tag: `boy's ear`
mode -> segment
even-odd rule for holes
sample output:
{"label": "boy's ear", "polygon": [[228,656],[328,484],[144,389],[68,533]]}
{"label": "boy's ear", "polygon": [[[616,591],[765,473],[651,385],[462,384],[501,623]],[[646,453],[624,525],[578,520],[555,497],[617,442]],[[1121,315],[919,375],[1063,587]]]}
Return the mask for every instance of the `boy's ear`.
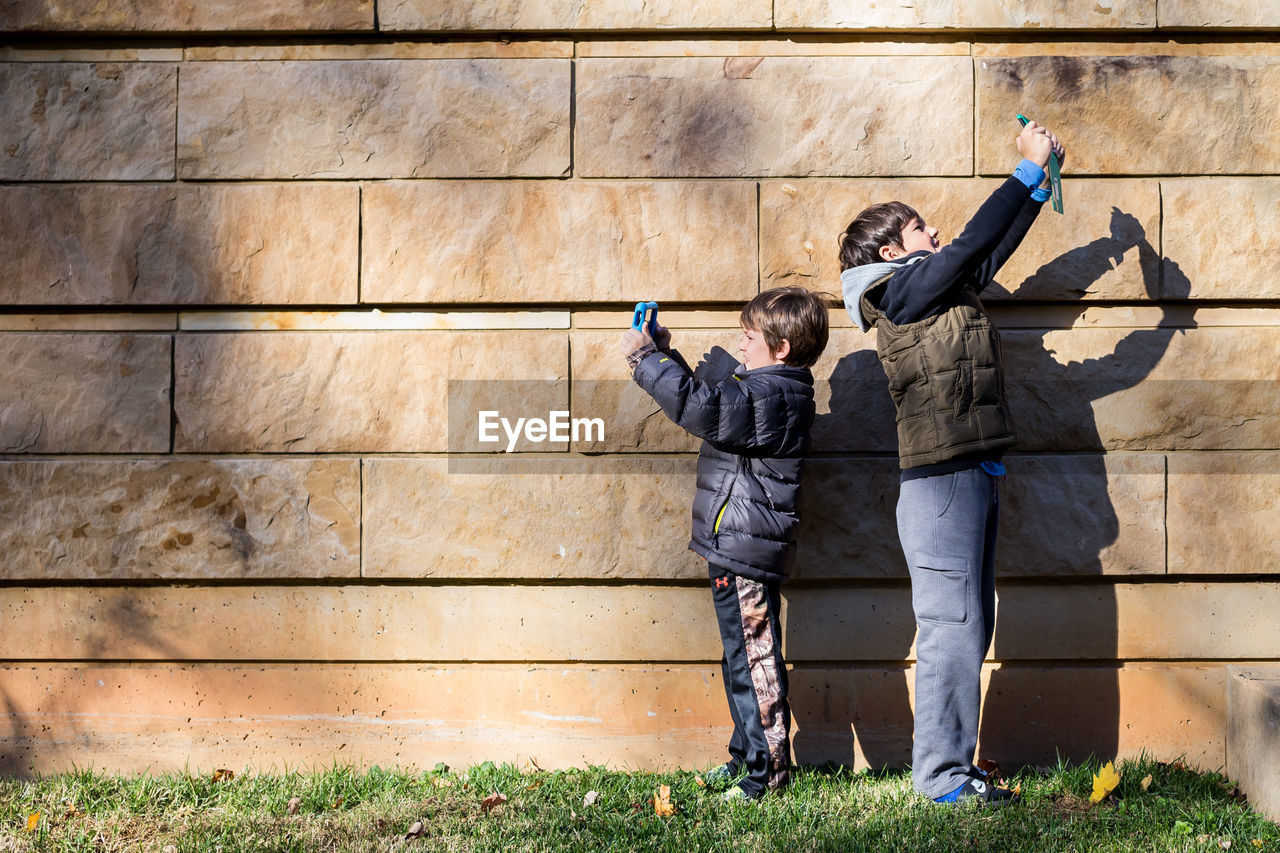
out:
{"label": "boy's ear", "polygon": [[789,341],[786,339],[782,339],[776,349],[771,353],[773,357],[783,362],[789,356],[791,349]]}
{"label": "boy's ear", "polygon": [[887,245],[879,248],[878,253],[883,260],[891,262],[901,256],[902,252],[897,246]]}

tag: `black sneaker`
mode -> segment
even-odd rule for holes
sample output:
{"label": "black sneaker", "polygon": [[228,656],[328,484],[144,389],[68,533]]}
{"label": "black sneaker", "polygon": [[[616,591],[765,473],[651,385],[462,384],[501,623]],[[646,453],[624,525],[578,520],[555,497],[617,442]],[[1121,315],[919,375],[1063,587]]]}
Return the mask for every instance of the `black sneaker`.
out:
{"label": "black sneaker", "polygon": [[956,806],[972,801],[995,807],[1020,803],[1020,795],[1009,789],[997,786],[983,779],[970,777],[960,788],[933,801],[937,803]]}

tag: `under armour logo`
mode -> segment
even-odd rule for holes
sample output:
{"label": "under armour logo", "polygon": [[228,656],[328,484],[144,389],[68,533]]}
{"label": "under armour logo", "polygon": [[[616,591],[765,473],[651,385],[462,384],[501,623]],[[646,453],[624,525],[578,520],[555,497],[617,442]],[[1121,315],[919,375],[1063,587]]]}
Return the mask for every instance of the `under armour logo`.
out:
{"label": "under armour logo", "polygon": [[729,585],[729,581],[728,577],[724,576],[720,576],[715,579],[715,583],[717,587],[721,588],[725,588]]}
{"label": "under armour logo", "polygon": [[984,782],[975,779],[972,783],[972,788],[980,794],[985,794],[987,786]]}

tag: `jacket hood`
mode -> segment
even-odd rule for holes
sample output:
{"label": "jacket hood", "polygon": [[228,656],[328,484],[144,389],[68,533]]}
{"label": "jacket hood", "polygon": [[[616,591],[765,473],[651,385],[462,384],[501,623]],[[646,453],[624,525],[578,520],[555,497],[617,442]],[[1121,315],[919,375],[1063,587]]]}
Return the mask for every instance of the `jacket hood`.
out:
{"label": "jacket hood", "polygon": [[850,268],[840,274],[844,304],[849,315],[855,324],[864,332],[870,330],[870,324],[863,316],[860,305],[862,296],[874,283],[906,266],[924,259],[927,255],[921,254],[912,256],[903,261],[874,263]]}

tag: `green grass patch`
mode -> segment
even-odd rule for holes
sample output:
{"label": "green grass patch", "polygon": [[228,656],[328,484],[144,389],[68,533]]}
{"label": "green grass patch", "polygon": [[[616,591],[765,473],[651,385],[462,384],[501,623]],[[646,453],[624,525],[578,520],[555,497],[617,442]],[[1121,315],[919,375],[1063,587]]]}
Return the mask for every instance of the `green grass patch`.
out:
{"label": "green grass patch", "polygon": [[[864,851],[990,851],[1107,853],[1111,851],[1280,851],[1280,828],[1252,812],[1230,783],[1218,774],[1200,774],[1182,766],[1143,759],[1120,764],[1121,782],[1114,795],[1098,805],[1089,802],[1095,763],[1020,772],[1008,782],[1021,788],[1023,803],[1001,809],[937,807],[912,792],[908,774],[856,772],[843,768],[799,768],[788,791],[750,803],[725,802],[693,773],[627,773],[598,768],[532,772],[486,763],[462,772],[440,767],[426,773],[336,767],[323,772],[194,777],[184,774],[122,778],[83,771],[32,781],[0,780],[0,851],[418,851],[477,850]],[[655,814],[653,799],[663,784],[670,786],[677,812],[668,818]]]}

